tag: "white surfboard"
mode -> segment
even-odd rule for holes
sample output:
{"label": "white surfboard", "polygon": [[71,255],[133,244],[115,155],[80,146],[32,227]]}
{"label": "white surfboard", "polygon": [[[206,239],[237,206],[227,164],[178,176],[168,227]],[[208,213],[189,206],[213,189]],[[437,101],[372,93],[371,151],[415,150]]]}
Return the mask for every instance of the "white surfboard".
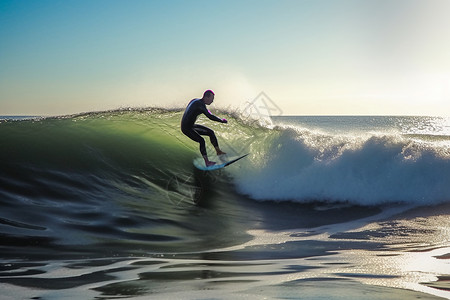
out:
{"label": "white surfboard", "polygon": [[225,167],[247,156],[249,154],[244,154],[246,155],[230,157],[225,156],[221,157],[220,156],[218,157],[220,161],[218,162],[214,165],[207,167],[205,164],[203,157],[195,158],[193,161],[194,166],[200,170],[209,171],[220,169]]}

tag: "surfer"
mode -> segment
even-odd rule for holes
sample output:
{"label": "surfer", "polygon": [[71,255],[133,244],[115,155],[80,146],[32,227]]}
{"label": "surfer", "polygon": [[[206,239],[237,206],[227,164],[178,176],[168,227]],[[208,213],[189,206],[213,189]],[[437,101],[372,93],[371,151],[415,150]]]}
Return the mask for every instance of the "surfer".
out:
{"label": "surfer", "polygon": [[209,160],[206,151],[205,141],[200,135],[205,135],[209,136],[210,140],[216,151],[217,155],[227,154],[219,148],[217,139],[213,130],[203,125],[195,124],[197,117],[201,114],[203,114],[212,120],[223,123],[227,123],[227,119],[222,119],[212,114],[205,106],[209,105],[213,102],[215,94],[211,89],[204,92],[202,99],[194,99],[189,102],[183,115],[181,122],[181,131],[191,139],[200,144],[200,151],[205,161],[207,167],[215,164],[215,162]]}

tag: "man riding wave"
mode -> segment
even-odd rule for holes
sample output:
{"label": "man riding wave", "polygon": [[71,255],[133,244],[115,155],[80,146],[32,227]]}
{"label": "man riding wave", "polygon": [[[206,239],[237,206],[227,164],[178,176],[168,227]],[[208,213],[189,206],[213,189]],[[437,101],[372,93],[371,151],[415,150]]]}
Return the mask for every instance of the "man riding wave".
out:
{"label": "man riding wave", "polygon": [[209,136],[210,140],[216,151],[217,155],[227,154],[219,148],[217,139],[213,130],[203,125],[195,124],[197,117],[201,114],[203,114],[211,120],[223,123],[227,123],[227,119],[222,119],[212,114],[205,106],[209,105],[213,102],[215,94],[211,89],[204,92],[202,99],[194,99],[190,101],[186,108],[181,121],[181,131],[187,136],[200,144],[200,151],[205,161],[207,167],[215,164],[215,162],[209,160],[207,155],[205,141],[201,136],[202,135]]}

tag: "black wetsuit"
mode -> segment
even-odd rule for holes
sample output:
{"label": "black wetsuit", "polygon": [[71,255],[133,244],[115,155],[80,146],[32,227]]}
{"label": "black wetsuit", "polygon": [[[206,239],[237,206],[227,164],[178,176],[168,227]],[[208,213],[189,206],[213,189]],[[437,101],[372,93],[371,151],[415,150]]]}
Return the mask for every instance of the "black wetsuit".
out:
{"label": "black wetsuit", "polygon": [[213,130],[205,126],[195,124],[196,119],[200,114],[204,114],[211,120],[219,122],[224,122],[220,118],[210,113],[202,99],[192,99],[187,106],[181,121],[181,131],[187,136],[200,144],[200,151],[202,155],[207,155],[205,143],[204,139],[199,135],[206,135],[210,137],[210,140],[214,147],[218,147],[218,142]]}

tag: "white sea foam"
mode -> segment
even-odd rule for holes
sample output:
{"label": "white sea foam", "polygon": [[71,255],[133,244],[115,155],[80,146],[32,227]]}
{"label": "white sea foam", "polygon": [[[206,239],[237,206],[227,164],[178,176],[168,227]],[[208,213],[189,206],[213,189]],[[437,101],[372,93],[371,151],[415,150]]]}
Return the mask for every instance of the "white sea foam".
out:
{"label": "white sea foam", "polygon": [[399,202],[417,204],[432,204],[450,201],[450,144],[392,133],[338,134],[325,133],[299,128],[285,127],[274,130],[268,130],[263,139],[259,136],[254,138],[248,151],[252,153],[251,157],[241,164],[241,168],[229,168],[239,191],[259,200],[273,200],[277,201],[290,200],[302,202],[315,201],[346,201],[357,204],[370,205]]}

